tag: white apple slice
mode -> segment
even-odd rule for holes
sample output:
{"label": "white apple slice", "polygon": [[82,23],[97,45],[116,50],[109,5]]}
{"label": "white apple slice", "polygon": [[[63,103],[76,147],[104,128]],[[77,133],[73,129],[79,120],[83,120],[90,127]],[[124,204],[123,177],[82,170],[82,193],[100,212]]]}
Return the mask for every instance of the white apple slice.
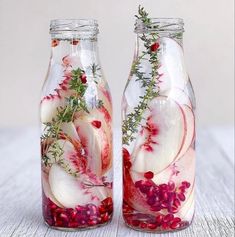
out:
{"label": "white apple slice", "polygon": [[76,130],[75,126],[73,122],[69,122],[67,123],[62,123],[60,127],[63,133],[64,133],[70,137],[71,138],[75,140],[79,140],[79,137]]}
{"label": "white apple slice", "polygon": [[182,148],[180,152],[177,157],[177,159],[181,158],[186,152],[192,144],[195,137],[195,118],[194,113],[192,109],[186,105],[183,105],[182,107],[184,115],[185,115],[186,129],[186,133]]}
{"label": "white apple slice", "polygon": [[178,187],[184,181],[190,182],[190,188],[188,189],[188,193],[192,192],[190,191],[193,187],[195,175],[195,152],[193,148],[189,148],[185,155],[183,156],[178,160],[174,163],[170,164],[169,165],[166,169],[159,173],[154,175],[153,179],[152,179],[156,184],[167,183],[172,180]]}
{"label": "white apple slice", "polygon": [[162,93],[159,93],[163,96],[167,96],[170,99],[172,99],[177,102],[180,106],[185,105],[186,105],[191,108],[192,108],[192,104],[189,97],[182,89],[177,88],[174,88],[170,89],[167,93],[166,91]]}
{"label": "white apple slice", "polygon": [[112,155],[111,139],[106,132],[107,128],[103,120],[98,120],[91,115],[93,114],[88,114],[90,115],[81,117],[74,122],[77,130],[77,132],[80,138],[86,154],[88,158],[88,167],[92,172],[98,176],[100,176],[110,167],[111,163],[111,153]]}
{"label": "white apple slice", "polygon": [[132,169],[138,172],[144,172],[151,171],[154,173],[158,173],[163,170],[172,163],[180,151],[184,140],[185,134],[185,120],[184,115],[182,109],[176,102],[165,97],[158,97],[152,101],[144,116],[147,118],[146,123],[143,128],[141,132],[138,134],[135,147],[132,156]]}
{"label": "white apple slice", "polygon": [[58,95],[51,95],[43,98],[41,102],[41,112],[40,110],[41,118],[41,122],[44,123],[51,122],[53,118],[55,118],[57,114],[57,110],[65,105],[64,100]]}
{"label": "white apple slice", "polygon": [[42,185],[43,191],[46,197],[48,198],[58,206],[62,207],[62,204],[58,202],[54,196],[51,191],[50,185],[49,184],[48,175],[43,172],[41,177],[42,183]]}
{"label": "white apple slice", "polygon": [[85,205],[89,203],[96,204],[94,205],[99,205],[101,201],[107,197],[107,190],[103,187],[97,186],[86,188],[84,183],[87,181],[87,177],[82,175],[78,179],[66,173],[61,167],[56,164],[53,164],[50,170],[49,177],[49,182],[52,192],[55,197],[64,207],[69,208],[74,208],[78,205]]}
{"label": "white apple slice", "polygon": [[195,198],[194,194],[194,190],[193,190],[188,197],[185,202],[183,202],[181,207],[178,212],[177,215],[178,216],[183,220],[186,220],[191,221],[194,214]]}
{"label": "white apple slice", "polygon": [[[85,163],[84,158],[80,153],[82,151],[77,151],[74,146],[70,141],[60,139],[51,144],[47,152],[47,156],[51,161],[51,163],[56,163],[60,161],[61,160],[67,163],[65,164],[68,165],[72,172],[77,172],[82,171],[85,169],[84,164]],[[54,157],[53,153],[55,152],[55,148],[58,152],[58,148],[61,152],[60,157]]]}
{"label": "white apple slice", "polygon": [[188,77],[185,64],[183,50],[181,46],[174,40],[166,37],[161,37],[159,40],[160,47],[159,56],[159,62],[161,66],[160,67],[158,71],[158,73],[162,75],[160,78],[160,83],[158,84],[161,92],[165,92],[169,91],[173,87],[177,88],[184,89],[188,81]]}

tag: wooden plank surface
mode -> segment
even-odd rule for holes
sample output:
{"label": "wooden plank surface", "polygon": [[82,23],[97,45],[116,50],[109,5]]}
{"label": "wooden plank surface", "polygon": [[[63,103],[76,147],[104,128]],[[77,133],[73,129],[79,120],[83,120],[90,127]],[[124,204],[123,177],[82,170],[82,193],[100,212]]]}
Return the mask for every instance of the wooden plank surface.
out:
{"label": "wooden plank surface", "polygon": [[[0,174],[0,237],[39,237],[43,236],[48,237],[127,237],[151,237],[157,235],[135,231],[126,227],[123,222],[121,214],[121,201],[122,191],[120,131],[115,131],[114,141],[115,145],[114,153],[115,157],[114,164],[115,169],[114,182],[115,212],[113,220],[109,225],[94,230],[75,232],[64,232],[51,229],[44,225],[41,215],[41,197],[40,174],[39,139],[39,134],[38,130],[31,128],[26,129],[0,129],[0,149],[1,153],[0,164],[1,169]],[[188,228],[182,231],[168,234],[160,234],[156,236],[189,237],[193,236],[198,237],[210,236],[215,237],[234,237],[234,145],[233,128],[219,128],[201,129],[198,134],[197,145],[197,165],[196,214],[193,224]]]}

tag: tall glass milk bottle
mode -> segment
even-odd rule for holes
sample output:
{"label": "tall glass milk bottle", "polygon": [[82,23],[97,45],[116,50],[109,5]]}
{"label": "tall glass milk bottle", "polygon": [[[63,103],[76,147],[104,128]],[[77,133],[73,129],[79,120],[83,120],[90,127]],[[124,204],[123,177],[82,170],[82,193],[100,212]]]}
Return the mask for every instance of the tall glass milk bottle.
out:
{"label": "tall glass milk bottle", "polygon": [[93,228],[107,223],[111,220],[113,211],[112,194],[112,104],[109,89],[102,72],[98,56],[97,45],[98,23],[94,20],[74,19],[76,20],[52,20],[50,28],[51,38],[51,56],[47,76],[43,87],[40,108],[41,122],[42,126],[41,141],[42,194],[43,198],[43,214],[46,224],[57,229],[80,229]]}
{"label": "tall glass milk bottle", "polygon": [[135,229],[152,232],[158,232],[173,231],[185,228],[193,221],[194,210],[195,166],[195,115],[195,102],[193,90],[185,66],[182,37],[184,29],[182,19],[168,18],[170,19],[151,18],[144,20],[148,15],[144,14],[136,20],[135,31],[137,35],[136,46],[131,72],[123,94],[122,109],[123,122],[122,127],[123,155],[123,181],[124,185],[123,204],[123,214],[126,224]]}

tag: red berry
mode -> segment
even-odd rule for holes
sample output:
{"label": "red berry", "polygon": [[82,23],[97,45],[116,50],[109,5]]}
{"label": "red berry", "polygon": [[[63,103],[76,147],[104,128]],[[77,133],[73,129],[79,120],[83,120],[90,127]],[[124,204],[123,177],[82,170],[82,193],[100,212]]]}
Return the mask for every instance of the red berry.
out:
{"label": "red berry", "polygon": [[95,127],[99,129],[101,126],[101,121],[95,120],[90,123]]}
{"label": "red berry", "polygon": [[155,42],[155,43],[151,45],[151,51],[153,52],[157,51],[160,45],[158,44],[160,43]]}
{"label": "red berry", "polygon": [[87,78],[85,74],[82,74],[80,78],[82,83],[85,84],[87,82]]}
{"label": "red berry", "polygon": [[146,179],[152,179],[154,176],[153,172],[149,171],[145,173],[144,176]]}

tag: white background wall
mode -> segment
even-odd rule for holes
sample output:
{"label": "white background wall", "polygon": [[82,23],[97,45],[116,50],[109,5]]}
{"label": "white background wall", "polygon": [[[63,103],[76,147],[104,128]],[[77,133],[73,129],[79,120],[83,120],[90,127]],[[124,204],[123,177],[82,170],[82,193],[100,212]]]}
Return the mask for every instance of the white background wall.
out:
{"label": "white background wall", "polygon": [[202,126],[222,124],[229,124],[233,123],[234,75],[233,67],[234,63],[234,51],[233,0],[147,0],[143,1],[133,0],[44,0],[37,1],[27,0],[0,0],[0,123],[0,127],[5,126],[36,125],[38,120],[38,107],[41,87],[47,70],[50,52],[50,37],[48,33],[50,19],[59,18],[95,18],[99,21],[100,27],[99,43],[102,65],[112,90],[115,110],[115,123],[119,122],[121,95],[130,69],[134,48],[135,35],[133,31],[134,18],[139,4],[143,4],[153,17],[181,17],[185,19],[185,27],[186,31],[184,41],[186,59],[189,73],[196,92],[199,124]]}

